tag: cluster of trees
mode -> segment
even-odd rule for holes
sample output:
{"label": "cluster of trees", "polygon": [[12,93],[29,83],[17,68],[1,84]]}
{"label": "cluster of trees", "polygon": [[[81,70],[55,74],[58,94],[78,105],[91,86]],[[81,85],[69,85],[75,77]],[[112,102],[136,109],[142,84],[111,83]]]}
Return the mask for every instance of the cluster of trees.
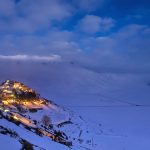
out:
{"label": "cluster of trees", "polygon": [[22,146],[21,150],[34,150],[33,145],[34,144],[32,144],[27,141],[23,139],[22,140],[21,142]]}
{"label": "cluster of trees", "polygon": [[21,99],[26,99],[37,98],[37,96],[35,92],[25,92],[20,90],[16,90],[18,91],[15,91],[15,94],[16,98]]}

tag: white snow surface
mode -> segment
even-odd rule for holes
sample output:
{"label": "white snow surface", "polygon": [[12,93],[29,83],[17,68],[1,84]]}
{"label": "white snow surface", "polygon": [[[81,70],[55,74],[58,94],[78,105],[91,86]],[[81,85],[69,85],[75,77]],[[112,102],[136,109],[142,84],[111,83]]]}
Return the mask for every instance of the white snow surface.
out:
{"label": "white snow surface", "polygon": [[[73,113],[81,116],[87,126],[83,126],[90,131],[89,135],[93,142],[88,148],[92,150],[150,150],[150,116],[149,118],[150,110],[150,86],[148,85],[150,82],[150,74],[142,73],[106,73],[98,72],[76,65],[65,63],[38,64],[34,63],[29,64],[27,63],[8,63],[6,69],[6,62],[2,62],[0,65],[1,72],[0,79],[0,83],[7,79],[19,81],[38,91],[42,97],[52,100],[57,104],[63,107],[70,109]],[[21,137],[27,139],[32,143],[44,148],[47,150],[69,150],[67,147],[52,141],[45,137],[39,137],[36,135],[5,120],[0,119],[0,124],[10,128],[18,132]],[[13,146],[13,150],[18,150],[21,146],[14,139],[4,135],[0,135],[0,140],[1,148],[7,150]],[[77,145],[73,147],[73,150],[79,150],[85,148],[79,148]],[[69,126],[68,128],[64,128],[64,130],[70,129]],[[6,144],[10,141],[8,145]],[[81,137],[84,138],[88,137]]]}

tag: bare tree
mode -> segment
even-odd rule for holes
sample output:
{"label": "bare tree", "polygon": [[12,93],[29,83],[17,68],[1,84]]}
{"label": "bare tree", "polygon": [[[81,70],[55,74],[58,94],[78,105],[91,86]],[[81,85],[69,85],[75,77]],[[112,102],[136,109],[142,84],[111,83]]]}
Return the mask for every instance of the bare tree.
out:
{"label": "bare tree", "polygon": [[47,128],[50,124],[51,126],[51,119],[48,115],[44,115],[42,118],[42,122]]}

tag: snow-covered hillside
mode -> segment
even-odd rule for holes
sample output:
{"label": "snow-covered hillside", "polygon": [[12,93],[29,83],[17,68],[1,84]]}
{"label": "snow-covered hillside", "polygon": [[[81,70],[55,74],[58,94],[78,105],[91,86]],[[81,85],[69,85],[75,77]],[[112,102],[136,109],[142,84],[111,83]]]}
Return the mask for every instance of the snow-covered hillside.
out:
{"label": "snow-covered hillside", "polygon": [[[75,141],[73,149],[76,150],[88,148],[92,150],[149,150],[150,146],[149,142],[150,136],[150,121],[149,117],[150,109],[150,75],[141,73],[137,74],[125,73],[101,73],[79,66],[75,64],[63,63],[40,64],[32,63],[30,64],[21,62],[15,63],[17,62],[10,63],[2,62],[0,65],[1,72],[0,79],[0,83],[7,79],[17,80],[29,86],[37,91],[45,98],[52,100],[72,114],[72,118],[74,118],[74,122],[78,123],[84,130],[90,132],[83,134],[82,138],[86,141],[91,140],[89,145],[86,144],[82,146],[79,143],[83,141]],[[60,150],[66,150],[70,148],[54,142],[46,137],[39,137],[23,128],[21,128],[3,119],[0,119],[0,125],[10,128],[18,133],[20,137],[35,145],[36,150],[36,145],[46,149],[47,150],[53,149]],[[22,146],[13,138],[0,135],[1,143],[3,143],[4,149],[9,149],[7,148],[14,144],[14,149],[18,149]],[[77,129],[75,127],[67,128],[64,127],[63,131],[69,132],[73,131],[76,138]],[[8,146],[6,144],[8,140],[11,141]],[[78,118],[77,116],[81,116],[82,120]],[[4,65],[8,65],[4,69]]]}
{"label": "snow-covered hillside", "polygon": [[[41,97],[40,94],[35,91],[22,83],[15,81],[11,80],[7,80],[0,85],[0,118],[1,122],[0,129],[0,134],[11,137],[17,140],[22,145],[22,149],[31,150],[36,148],[41,149],[49,149],[47,145],[40,147],[40,144],[37,142],[31,142],[28,138],[24,138],[24,134],[20,135],[22,131],[34,134],[34,136],[30,134],[30,139],[34,139],[35,134],[37,139],[46,137],[50,140],[58,143],[64,145],[69,148],[75,148],[79,149],[86,148],[90,148],[91,146],[92,140],[90,136],[91,134],[85,121],[81,117],[76,115],[68,109],[59,106],[52,101]],[[12,128],[12,122],[15,125]],[[16,131],[18,127],[20,131]]]}

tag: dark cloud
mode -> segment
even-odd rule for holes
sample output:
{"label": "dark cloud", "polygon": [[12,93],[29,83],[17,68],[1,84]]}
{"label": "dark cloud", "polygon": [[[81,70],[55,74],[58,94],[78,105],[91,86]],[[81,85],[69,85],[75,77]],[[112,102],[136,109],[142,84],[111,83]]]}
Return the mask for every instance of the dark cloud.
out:
{"label": "dark cloud", "polygon": [[24,55],[46,55],[57,54],[62,56],[65,57],[69,55],[72,55],[69,57],[72,57],[81,51],[79,44],[74,40],[74,35],[72,32],[66,31],[61,31],[56,30],[52,31],[43,36],[29,35],[23,36],[7,35],[2,37],[0,44],[0,51],[4,53],[1,54],[6,55],[17,55],[15,54]]}
{"label": "dark cloud", "polygon": [[2,16],[6,17],[15,15],[15,5],[14,1],[10,0],[0,0],[0,16]]}
{"label": "dark cloud", "polygon": [[0,28],[2,32],[4,28],[7,29],[4,31],[7,31],[32,32],[44,27],[49,28],[51,25],[53,20],[54,21],[60,21],[72,15],[72,10],[73,12],[72,6],[66,3],[63,3],[59,0],[43,0],[45,1],[38,0],[34,1],[30,0],[22,0],[17,3],[11,0],[5,0],[7,1],[1,0],[0,3],[0,14],[3,18],[4,19],[0,19],[0,24],[2,25],[4,25]]}
{"label": "dark cloud", "polygon": [[80,28],[78,29],[86,33],[90,33],[93,34],[91,33],[104,32],[108,31],[114,26],[114,22],[116,22],[111,18],[102,18],[98,16],[92,15],[87,15],[82,19],[80,20],[77,27]]}
{"label": "dark cloud", "polygon": [[141,25],[133,24],[124,27],[117,32],[112,34],[108,36],[102,36],[94,38],[87,38],[83,40],[84,46],[88,49],[92,49],[91,53],[87,58],[87,65],[85,66],[94,66],[97,68],[104,68],[111,69],[136,71],[139,70],[149,70],[150,72],[149,66],[150,68],[150,59],[149,61],[150,51],[149,46],[150,40],[149,27]]}

